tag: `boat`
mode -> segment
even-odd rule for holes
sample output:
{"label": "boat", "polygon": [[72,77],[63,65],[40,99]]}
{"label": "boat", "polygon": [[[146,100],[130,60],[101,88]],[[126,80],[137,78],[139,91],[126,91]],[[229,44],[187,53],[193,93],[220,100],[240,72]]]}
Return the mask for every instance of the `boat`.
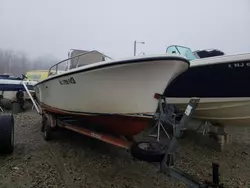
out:
{"label": "boat", "polygon": [[70,53],[68,58],[52,66],[50,70],[57,69],[61,64],[65,63],[67,68],[65,72],[58,74],[49,74],[49,77],[37,83],[35,87],[36,98],[39,105],[43,111],[56,116],[71,117],[82,124],[89,125],[96,130],[116,135],[129,136],[135,135],[142,131],[148,124],[152,120],[152,116],[144,115],[149,113],[153,114],[156,110],[158,102],[154,97],[155,93],[162,93],[171,81],[188,69],[189,65],[189,61],[183,56],[177,54],[167,55],[138,56],[130,58],[126,58],[118,60],[114,60],[100,52],[96,51],[79,51],[75,49],[74,53]]}
{"label": "boat", "polygon": [[250,91],[247,86],[250,80],[250,53],[233,55],[227,55],[222,51],[214,49],[193,51],[187,47],[176,45],[171,45],[166,50],[167,54],[183,54],[190,62],[190,69],[178,77],[168,86],[164,92],[164,94],[167,98],[168,103],[177,105],[182,112],[185,109],[186,105],[191,97],[197,97],[201,99],[193,117],[200,120],[229,126],[250,126]]}
{"label": "boat", "polygon": [[3,99],[4,98],[12,101],[15,100],[16,100],[17,94],[18,93],[23,92],[24,96],[24,99],[29,99],[29,96],[28,96],[24,87],[22,83],[24,82],[32,95],[34,95],[34,85],[38,82],[34,81],[24,80],[25,79],[24,77],[22,78],[14,76],[10,74],[0,74],[0,91]]}

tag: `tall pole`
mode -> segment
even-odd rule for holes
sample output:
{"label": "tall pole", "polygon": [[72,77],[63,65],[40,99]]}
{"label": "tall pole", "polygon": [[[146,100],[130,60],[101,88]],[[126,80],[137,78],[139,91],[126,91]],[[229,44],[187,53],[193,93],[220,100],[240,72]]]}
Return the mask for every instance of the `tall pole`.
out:
{"label": "tall pole", "polygon": [[146,43],[142,41],[140,42],[141,41],[136,41],[135,39],[134,44],[134,56],[136,56],[136,47],[137,43],[144,44]]}
{"label": "tall pole", "polygon": [[134,56],[136,56],[136,41],[134,41]]}

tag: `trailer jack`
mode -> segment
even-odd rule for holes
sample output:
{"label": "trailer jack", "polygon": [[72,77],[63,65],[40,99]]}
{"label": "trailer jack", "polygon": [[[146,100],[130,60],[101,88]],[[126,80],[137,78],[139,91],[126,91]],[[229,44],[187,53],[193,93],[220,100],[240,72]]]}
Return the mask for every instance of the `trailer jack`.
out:
{"label": "trailer jack", "polygon": [[168,175],[169,176],[177,179],[189,186],[189,188],[224,188],[223,184],[220,184],[219,179],[219,164],[215,163],[212,164],[212,182],[206,181],[202,183],[198,182],[194,177],[175,167],[174,166],[174,154],[177,143],[177,140],[174,136],[171,141],[167,150],[166,154],[163,159],[160,166],[160,171]]}
{"label": "trailer jack", "polygon": [[169,176],[177,179],[189,186],[189,188],[224,188],[223,184],[220,184],[219,179],[219,164],[215,163],[212,164],[212,181],[206,181],[202,183],[197,181],[194,177],[175,167],[174,166],[174,155],[176,151],[179,137],[180,139],[183,131],[186,130],[186,126],[189,121],[193,115],[198,104],[200,100],[198,98],[194,98],[190,99],[189,103],[181,119],[178,123],[174,120],[169,120],[169,117],[175,117],[171,114],[174,112],[168,110],[168,105],[164,96],[158,94],[157,97],[159,101],[159,110],[157,118],[158,123],[170,125],[174,128],[173,129],[172,136],[168,145],[166,148],[166,152],[161,162],[160,167],[160,171],[168,175]]}

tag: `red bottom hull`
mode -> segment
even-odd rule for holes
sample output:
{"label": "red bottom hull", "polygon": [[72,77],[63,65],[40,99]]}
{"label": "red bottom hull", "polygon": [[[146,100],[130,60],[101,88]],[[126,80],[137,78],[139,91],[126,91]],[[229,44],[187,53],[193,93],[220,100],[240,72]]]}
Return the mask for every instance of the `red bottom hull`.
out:
{"label": "red bottom hull", "polygon": [[100,129],[109,133],[121,136],[132,136],[137,134],[144,130],[147,126],[152,120],[152,118],[148,117],[131,116],[113,115],[92,115],[76,113],[69,112],[54,108],[46,105],[42,105],[43,110],[58,115],[73,116],[76,121],[77,119],[77,124],[82,124],[82,126],[87,125],[87,124],[98,129]]}
{"label": "red bottom hull", "polygon": [[139,133],[144,130],[149,123],[151,119],[147,118],[136,117],[126,116],[119,116],[113,115],[115,116],[85,116],[84,120],[85,119],[90,123],[92,123],[96,125],[104,126],[106,130],[112,133],[117,135],[130,136],[135,135]]}

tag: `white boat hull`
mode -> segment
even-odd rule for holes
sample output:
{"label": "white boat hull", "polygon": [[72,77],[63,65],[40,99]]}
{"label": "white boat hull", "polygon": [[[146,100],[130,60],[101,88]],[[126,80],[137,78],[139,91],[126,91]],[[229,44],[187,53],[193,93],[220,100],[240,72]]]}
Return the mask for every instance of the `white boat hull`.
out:
{"label": "white boat hull", "polygon": [[[247,98],[201,98],[199,103],[196,109],[195,113],[193,117],[201,120],[219,123],[228,126],[250,126],[250,114],[249,116],[250,108],[250,98],[245,97]],[[171,104],[175,104],[182,110],[180,111],[184,111],[190,99],[191,98],[167,98],[168,103]]]}
{"label": "white boat hull", "polygon": [[[170,56],[165,55],[163,56],[156,56],[155,61],[152,56],[148,61],[148,57],[136,58],[134,59],[144,59],[137,63],[130,59],[130,63],[117,64],[109,66],[86,71],[86,68],[94,67],[94,64],[85,66],[68,71],[57,76],[53,76],[35,85],[36,97],[40,103],[54,108],[72,112],[102,114],[118,114],[127,115],[132,114],[151,113],[155,112],[157,105],[157,100],[153,98],[155,93],[162,93],[170,82],[176,77],[187,69],[189,65],[187,61],[181,57],[177,56],[171,60]],[[71,80],[71,83],[66,81],[64,80]]]}

